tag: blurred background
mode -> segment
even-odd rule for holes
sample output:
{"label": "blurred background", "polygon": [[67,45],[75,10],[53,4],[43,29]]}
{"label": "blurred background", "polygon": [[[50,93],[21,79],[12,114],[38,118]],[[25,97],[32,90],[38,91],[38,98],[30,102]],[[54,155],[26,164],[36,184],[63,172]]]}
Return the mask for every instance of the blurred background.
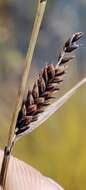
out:
{"label": "blurred background", "polygon": [[[20,140],[16,145],[13,152],[16,157],[23,160],[36,168],[42,172],[43,174],[51,177],[63,186],[65,190],[82,190],[86,189],[86,115],[86,85],[84,85],[64,106],[39,128],[33,132],[29,135]],[[19,86],[24,65],[24,62],[35,16],[37,1],[31,0],[0,0],[0,124],[0,148],[4,148],[7,141],[7,137],[10,123],[12,115],[15,105],[16,98]],[[28,80],[28,84],[31,87],[39,72],[44,66],[46,62],[51,63],[57,63],[57,56],[66,39],[73,33],[79,31],[86,32],[86,0],[63,0],[65,1],[59,0],[49,0],[47,6],[40,32],[35,51],[31,67],[30,76]],[[83,45],[76,51],[74,53],[76,57],[69,66],[67,74],[65,81],[63,85],[61,85],[61,91],[57,94],[57,98],[61,97],[61,96],[82,78],[86,75],[86,38],[85,36],[81,42]]]}

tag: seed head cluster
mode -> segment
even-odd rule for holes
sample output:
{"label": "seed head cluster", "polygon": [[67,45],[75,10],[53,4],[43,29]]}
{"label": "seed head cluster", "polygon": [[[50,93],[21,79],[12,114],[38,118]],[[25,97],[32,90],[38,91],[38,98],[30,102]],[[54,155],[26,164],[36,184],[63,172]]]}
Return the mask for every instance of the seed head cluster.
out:
{"label": "seed head cluster", "polygon": [[47,107],[50,103],[50,99],[56,98],[54,96],[55,91],[56,92],[59,91],[59,86],[58,84],[63,82],[63,77],[66,71],[66,63],[68,63],[72,58],[73,60],[73,56],[70,56],[69,53],[71,53],[71,52],[79,47],[79,44],[75,43],[83,36],[83,33],[81,32],[76,32],[78,33],[74,33],[71,38],[68,39],[64,45],[64,46],[58,57],[58,63],[55,65],[52,64],[46,65],[39,75],[38,79],[35,82],[33,86],[32,90],[28,90],[28,94],[27,95],[26,100],[23,101],[22,106],[19,113],[16,125],[15,134],[17,135],[24,132],[25,131],[29,128],[30,128],[30,123],[36,121],[39,116],[40,113],[41,115],[43,111],[44,112],[46,105]]}

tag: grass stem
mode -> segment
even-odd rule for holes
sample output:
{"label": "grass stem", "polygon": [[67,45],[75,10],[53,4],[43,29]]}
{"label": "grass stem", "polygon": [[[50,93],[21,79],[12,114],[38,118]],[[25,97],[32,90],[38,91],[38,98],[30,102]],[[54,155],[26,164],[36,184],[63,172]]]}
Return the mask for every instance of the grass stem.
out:
{"label": "grass stem", "polygon": [[32,60],[35,47],[39,31],[41,23],[42,23],[42,21],[45,9],[47,1],[48,0],[38,0],[37,10],[35,18],[35,20],[30,41],[29,46],[26,57],[25,65],[23,74],[17,97],[16,104],[12,119],[9,132],[8,141],[7,147],[5,148],[3,162],[2,161],[2,166],[0,176],[0,184],[3,188],[4,190],[5,188],[6,179],[8,167],[11,153],[11,145],[12,147],[14,133],[17,119],[19,111],[21,107],[24,95],[27,82],[29,73],[30,67]]}

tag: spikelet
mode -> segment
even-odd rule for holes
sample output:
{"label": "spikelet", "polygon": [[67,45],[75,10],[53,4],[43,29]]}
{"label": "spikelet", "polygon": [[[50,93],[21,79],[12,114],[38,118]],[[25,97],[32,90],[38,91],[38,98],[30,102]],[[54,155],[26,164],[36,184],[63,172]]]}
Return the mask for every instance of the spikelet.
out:
{"label": "spikelet", "polygon": [[79,47],[79,44],[76,44],[76,40],[77,41],[82,37],[84,33],[80,32],[79,32],[72,34],[72,37],[67,40],[63,48],[58,57],[58,62],[56,66],[55,66],[52,64],[46,65],[39,75],[39,76],[37,80],[34,84],[32,90],[28,90],[27,98],[26,99],[23,103],[20,111],[18,117],[15,132],[16,135],[20,134],[27,130],[30,126],[30,123],[36,121],[40,113],[44,112],[44,108],[50,104],[50,99],[53,99],[54,97],[54,93],[58,91],[59,91],[59,86],[58,84],[63,82],[63,77],[66,71],[66,66],[65,66],[70,60],[74,58],[74,56],[68,56],[71,52]]}

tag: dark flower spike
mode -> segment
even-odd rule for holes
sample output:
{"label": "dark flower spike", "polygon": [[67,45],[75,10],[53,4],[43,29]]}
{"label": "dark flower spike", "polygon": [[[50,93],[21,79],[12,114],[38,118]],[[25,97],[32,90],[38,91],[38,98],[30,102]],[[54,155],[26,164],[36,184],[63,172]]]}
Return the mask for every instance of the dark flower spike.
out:
{"label": "dark flower spike", "polygon": [[74,34],[73,35],[71,39],[71,43],[73,43],[79,40],[85,33],[81,32],[78,32]]}
{"label": "dark flower spike", "polygon": [[66,56],[66,54],[68,54],[79,47],[79,45],[75,43],[82,37],[84,33],[80,32],[78,32],[74,34],[73,33],[72,37],[67,40],[64,46],[62,51],[60,53],[58,58],[58,62],[56,66],[52,65],[54,64],[49,64],[44,67],[39,75],[38,79],[37,80],[34,84],[32,90],[28,90],[28,94],[26,99],[23,103],[20,111],[18,117],[15,131],[16,135],[18,135],[25,132],[30,128],[30,124],[38,120],[39,114],[41,114],[42,115],[45,111],[45,107],[49,106],[52,103],[48,100],[55,98],[54,93],[58,92],[60,90],[59,85],[59,84],[63,82],[63,77],[66,72],[67,66],[66,66],[68,62],[74,58],[74,56]]}
{"label": "dark flower spike", "polygon": [[68,39],[63,47],[63,48],[59,55],[58,60],[57,67],[61,64],[62,60],[63,60],[66,53],[70,53],[74,50],[78,48],[80,45],[76,44],[76,40],[77,41],[85,34],[81,32],[76,32],[78,33],[74,33],[71,38]]}
{"label": "dark flower spike", "polygon": [[65,44],[63,49],[70,47],[71,47],[72,44],[73,46],[73,42],[74,43],[80,39],[84,34],[83,32],[76,32],[78,33],[74,33],[71,38],[68,39]]}

